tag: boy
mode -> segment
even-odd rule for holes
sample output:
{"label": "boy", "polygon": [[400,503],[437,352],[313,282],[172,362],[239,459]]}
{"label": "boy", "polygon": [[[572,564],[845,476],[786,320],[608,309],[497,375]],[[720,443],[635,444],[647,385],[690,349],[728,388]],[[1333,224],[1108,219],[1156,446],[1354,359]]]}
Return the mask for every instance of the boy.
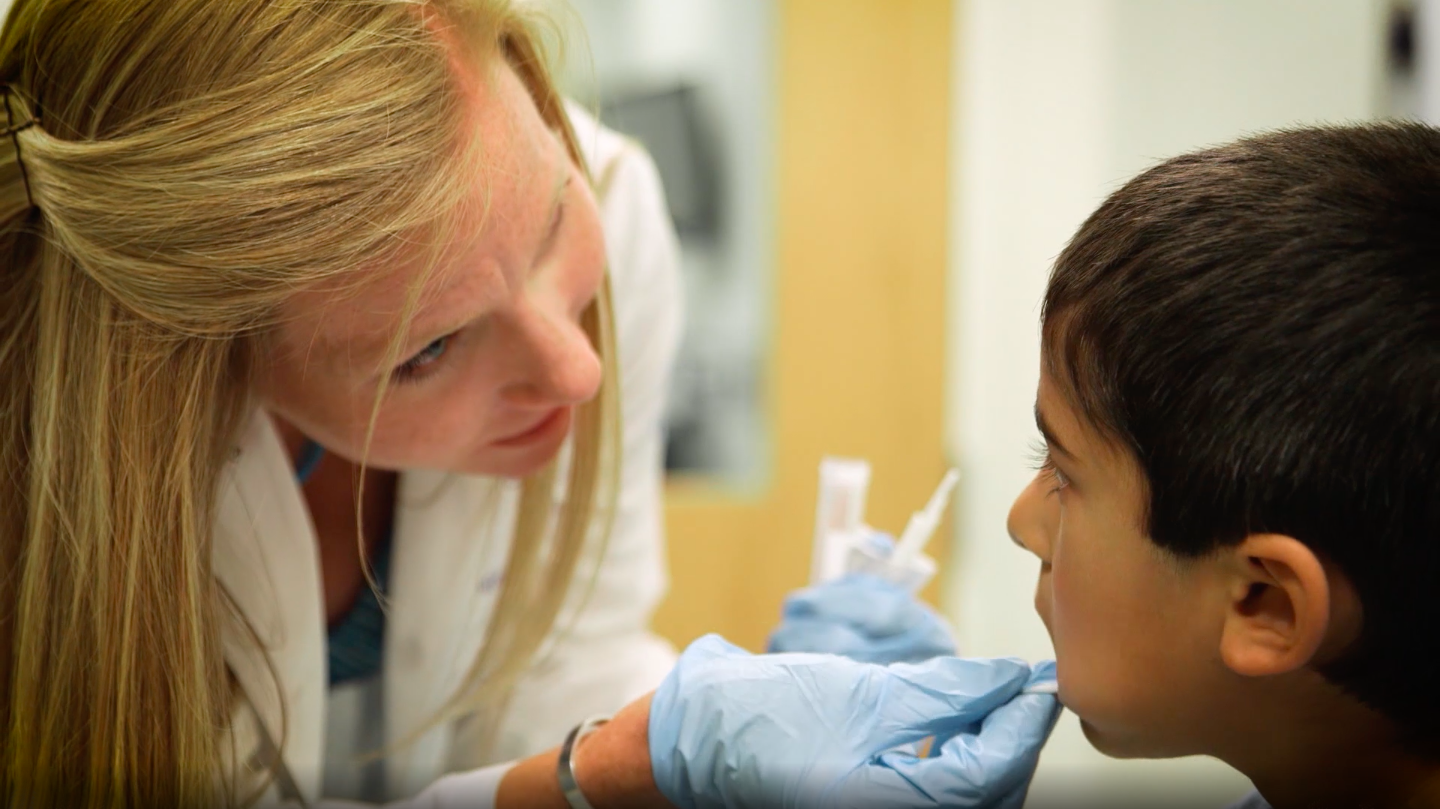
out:
{"label": "boy", "polygon": [[1089,218],[1057,261],[1044,305],[1042,374],[1035,411],[1048,458],[1010,512],[1010,534],[1043,562],[1035,604],[1055,642],[1061,697],[1098,750],[1117,757],[1218,756],[1246,774],[1276,807],[1440,805],[1440,460],[1440,129],[1407,124],[1284,131],[1172,159],[1129,181]]}

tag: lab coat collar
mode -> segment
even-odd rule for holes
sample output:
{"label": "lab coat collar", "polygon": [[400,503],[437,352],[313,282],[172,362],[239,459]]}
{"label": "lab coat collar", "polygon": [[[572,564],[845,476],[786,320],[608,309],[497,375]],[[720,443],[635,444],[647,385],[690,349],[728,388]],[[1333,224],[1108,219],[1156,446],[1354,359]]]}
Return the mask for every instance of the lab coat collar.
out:
{"label": "lab coat collar", "polygon": [[[227,622],[223,636],[224,655],[260,720],[282,745],[285,761],[306,799],[316,800],[323,778],[328,681],[324,603],[315,531],[285,448],[269,416],[258,409],[243,430],[237,453],[222,480],[213,553],[213,571],[269,658],[257,655],[247,631],[237,622]],[[394,745],[420,730],[453,695],[480,649],[507,555],[520,486],[515,481],[414,470],[400,475],[392,545],[384,658],[384,720],[387,745]],[[387,790],[398,795],[411,795],[445,773],[451,759],[453,723],[445,723],[386,757]]]}
{"label": "lab coat collar", "polygon": [[[402,475],[397,500],[386,637],[384,695],[386,734],[392,744],[405,741],[430,721],[459,689],[484,640],[491,611],[508,556],[508,536],[518,498],[519,484],[503,480],[416,470]],[[413,795],[449,770],[455,725],[446,722],[386,758],[386,784],[393,797]],[[473,768],[482,762],[460,762]]]}
{"label": "lab coat collar", "polygon": [[[325,620],[314,531],[291,472],[286,451],[267,414],[257,409],[243,430],[237,454],[225,470],[220,488],[212,559],[212,570],[243,622],[227,619],[221,633],[225,658],[257,716],[283,748],[283,756],[303,795],[315,799],[321,782],[326,672],[323,632]],[[265,655],[258,654],[254,644],[258,642]]]}

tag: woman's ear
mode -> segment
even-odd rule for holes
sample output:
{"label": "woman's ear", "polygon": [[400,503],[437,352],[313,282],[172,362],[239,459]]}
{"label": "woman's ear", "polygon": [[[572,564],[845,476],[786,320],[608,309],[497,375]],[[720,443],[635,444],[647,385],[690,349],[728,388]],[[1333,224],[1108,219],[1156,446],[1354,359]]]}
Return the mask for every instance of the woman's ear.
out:
{"label": "woman's ear", "polygon": [[[1332,639],[1335,586],[1323,562],[1310,548],[1292,537],[1272,534],[1251,535],[1238,545],[1229,549],[1226,613],[1219,652],[1228,668],[1243,676],[1258,677],[1285,674],[1311,664]],[[1340,594],[1347,607],[1341,611],[1349,613],[1349,599]]]}

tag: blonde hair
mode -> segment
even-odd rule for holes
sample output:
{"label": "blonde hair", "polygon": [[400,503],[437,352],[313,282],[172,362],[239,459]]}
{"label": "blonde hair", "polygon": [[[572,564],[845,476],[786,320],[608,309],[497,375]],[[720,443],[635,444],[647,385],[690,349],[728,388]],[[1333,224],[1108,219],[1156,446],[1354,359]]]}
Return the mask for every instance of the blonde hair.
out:
{"label": "blonde hair", "polygon": [[[449,240],[483,146],[462,130],[459,94],[444,44],[426,27],[432,12],[467,35],[476,54],[503,53],[528,86],[542,114],[581,158],[547,70],[531,5],[494,0],[253,0],[16,0],[0,37],[0,77],[16,120],[38,122],[0,140],[0,240],[5,292],[0,307],[0,465],[0,744],[0,804],[26,807],[208,805],[236,798],[222,786],[222,747],[234,704],[219,641],[226,603],[209,565],[220,474],[254,405],[250,396],[257,344],[277,325],[281,304],[299,288],[347,278],[419,243]],[[525,482],[507,573],[484,647],[461,689],[435,722],[473,711],[496,712],[554,625],[588,541],[608,532],[617,459],[615,374],[607,286],[582,321],[606,365],[602,394],[578,412],[566,480],[553,467]],[[551,520],[555,488],[563,487],[567,505]]]}

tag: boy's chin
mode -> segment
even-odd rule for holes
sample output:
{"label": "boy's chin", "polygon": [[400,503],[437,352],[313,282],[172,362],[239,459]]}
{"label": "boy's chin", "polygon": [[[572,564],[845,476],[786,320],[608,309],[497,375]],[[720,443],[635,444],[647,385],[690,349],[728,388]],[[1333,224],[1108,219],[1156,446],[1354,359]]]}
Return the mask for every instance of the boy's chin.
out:
{"label": "boy's chin", "polygon": [[1097,751],[1109,757],[1119,759],[1150,759],[1173,758],[1194,754],[1191,752],[1182,752],[1164,749],[1163,745],[1156,744],[1153,739],[1142,738],[1132,733],[1116,732],[1107,731],[1081,718],[1080,723],[1082,731],[1089,742]]}

